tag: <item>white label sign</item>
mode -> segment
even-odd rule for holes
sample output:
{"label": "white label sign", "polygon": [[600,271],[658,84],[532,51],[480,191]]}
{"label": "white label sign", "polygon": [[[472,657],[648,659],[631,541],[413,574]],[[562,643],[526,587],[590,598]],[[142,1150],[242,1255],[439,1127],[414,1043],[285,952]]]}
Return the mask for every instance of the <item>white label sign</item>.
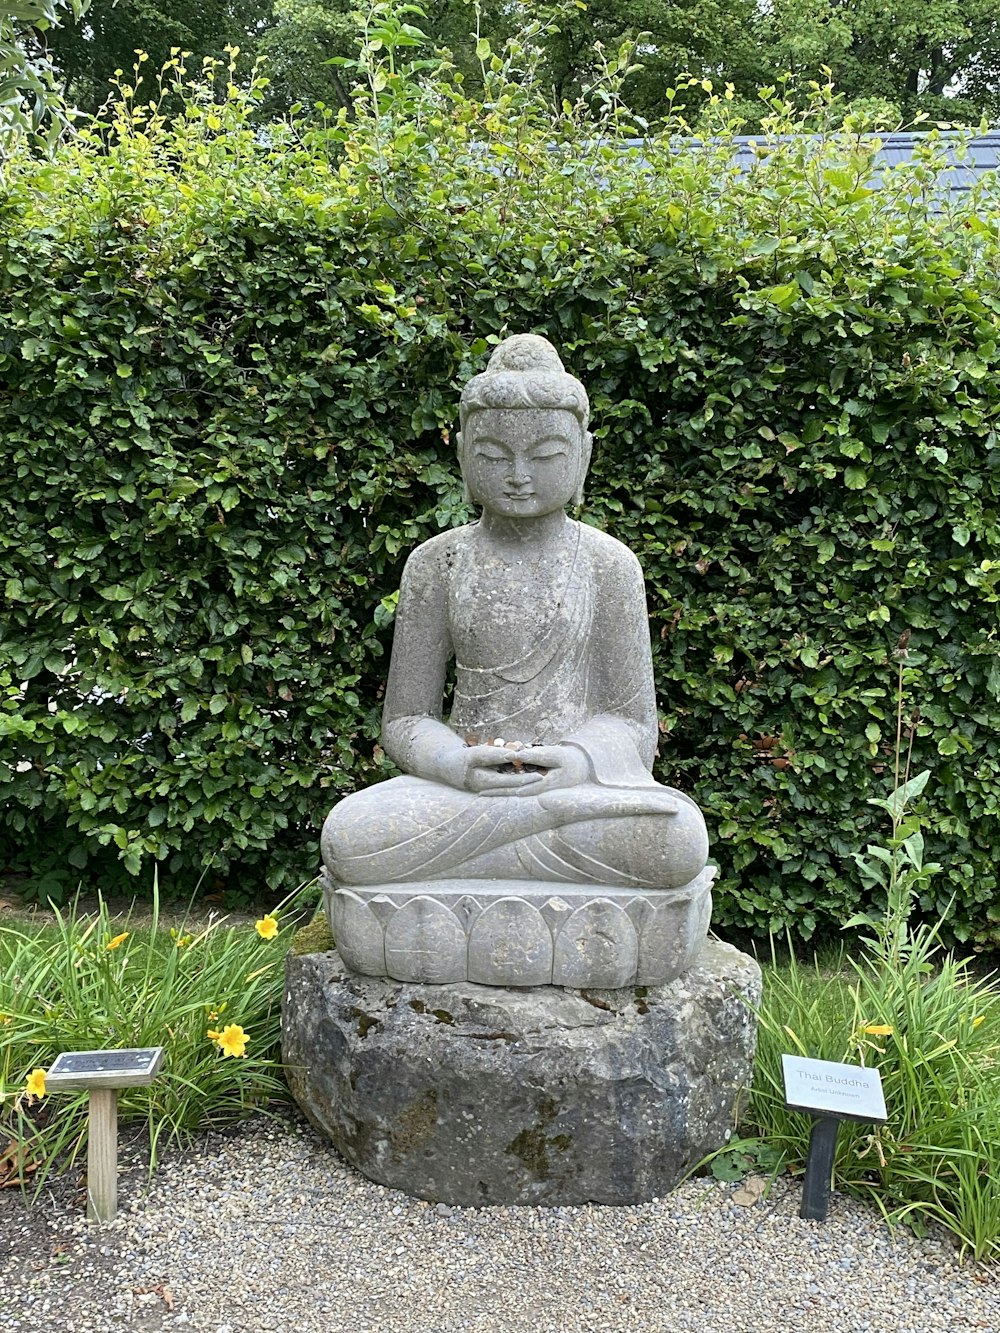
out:
{"label": "white label sign", "polygon": [[879,1071],[873,1068],[787,1055],[782,1056],[786,1103],[787,1107],[819,1114],[867,1122],[884,1122],[888,1119]]}

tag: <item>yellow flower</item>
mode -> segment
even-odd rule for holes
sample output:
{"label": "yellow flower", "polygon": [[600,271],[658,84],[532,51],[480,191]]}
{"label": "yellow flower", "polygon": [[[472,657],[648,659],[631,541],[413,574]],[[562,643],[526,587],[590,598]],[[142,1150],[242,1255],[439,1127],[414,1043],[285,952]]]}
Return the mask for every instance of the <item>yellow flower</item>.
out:
{"label": "yellow flower", "polygon": [[107,942],[105,947],[109,951],[113,951],[120,947],[123,942],[128,938],[129,932],[122,932]]}
{"label": "yellow flower", "polygon": [[46,1071],[41,1068],[37,1068],[32,1071],[27,1080],[26,1091],[29,1097],[36,1097],[40,1098],[46,1096]]}
{"label": "yellow flower", "polygon": [[260,937],[266,940],[271,940],[277,935],[279,927],[276,919],[272,914],[267,914],[256,922],[256,930]]}
{"label": "yellow flower", "polygon": [[224,1055],[228,1057],[245,1057],[248,1037],[240,1025],[228,1025],[216,1039]]}
{"label": "yellow flower", "polygon": [[189,934],[188,935],[178,936],[175,940],[175,947],[179,949],[183,949],[191,944],[193,940],[193,936]]}
{"label": "yellow flower", "polygon": [[972,1018],[972,1025],[973,1029],[978,1028],[985,1020],[985,1016],[981,1015]]}
{"label": "yellow flower", "polygon": [[214,1041],[218,1041],[221,1034],[217,1030],[209,1029],[206,1034],[207,1039]]}
{"label": "yellow flower", "polygon": [[888,1036],[893,1034],[894,1029],[891,1025],[883,1024],[871,1024],[863,1027],[862,1031],[866,1034],[878,1036]]}

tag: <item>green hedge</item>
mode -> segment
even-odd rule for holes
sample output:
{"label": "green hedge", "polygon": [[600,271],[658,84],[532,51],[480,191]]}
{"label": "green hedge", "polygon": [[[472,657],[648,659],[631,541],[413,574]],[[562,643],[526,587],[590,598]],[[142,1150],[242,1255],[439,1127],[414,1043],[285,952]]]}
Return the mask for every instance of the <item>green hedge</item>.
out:
{"label": "green hedge", "polygon": [[42,892],[131,872],[189,888],[204,868],[231,889],[279,889],[314,872],[318,823],[337,795],[392,773],[376,742],[395,587],[407,551],[442,527],[466,520],[451,440],[459,388],[506,331],[546,333],[591,392],[597,448],[584,515],[633,547],[646,568],[662,724],[659,777],[694,793],[706,810],[723,876],[716,921],[753,930],[835,928],[864,897],[849,854],[880,830],[867,798],[891,781],[898,638],[909,629],[905,711],[919,707],[912,764],[934,769],[927,795],[930,854],[945,865],[930,912],[948,905],[955,935],[995,943],[1000,906],[994,857],[1000,773],[998,341],[1000,248],[995,208],[942,206],[931,158],[897,170],[871,191],[871,140],[822,134],[822,117],[796,123],[774,102],[772,132],[819,129],[819,138],[778,138],[744,178],[732,171],[724,98],[712,150],[666,133],[635,154],[613,146],[624,120],[613,97],[604,119],[546,113],[506,65],[494,60],[481,107],[445,77],[380,79],[354,119],[317,134],[253,126],[250,100],[232,87],[220,103],[195,89],[173,125],[125,97],[114,132],[69,143],[53,163],[12,159],[0,211],[0,586],[6,590],[0,637],[0,858]]}

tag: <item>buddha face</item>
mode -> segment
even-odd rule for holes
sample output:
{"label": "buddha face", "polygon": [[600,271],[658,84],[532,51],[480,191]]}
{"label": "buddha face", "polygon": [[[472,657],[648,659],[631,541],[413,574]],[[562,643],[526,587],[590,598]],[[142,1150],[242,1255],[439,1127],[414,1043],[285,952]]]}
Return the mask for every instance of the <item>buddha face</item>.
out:
{"label": "buddha face", "polygon": [[460,444],[463,475],[472,498],[491,514],[506,518],[535,518],[566,508],[579,493],[589,460],[590,438],[571,411],[560,408],[479,409],[468,419]]}

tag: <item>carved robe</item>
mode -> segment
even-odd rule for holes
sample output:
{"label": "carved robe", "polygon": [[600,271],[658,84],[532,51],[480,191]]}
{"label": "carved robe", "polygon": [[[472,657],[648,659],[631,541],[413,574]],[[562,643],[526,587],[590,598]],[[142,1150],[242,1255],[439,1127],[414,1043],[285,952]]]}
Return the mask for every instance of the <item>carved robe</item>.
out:
{"label": "carved robe", "polygon": [[[323,832],[324,858],[335,882],[373,884],[461,877],[512,878],[652,887],[684,883],[704,866],[707,844],[702,816],[689,797],[656,783],[650,772],[658,733],[643,578],[637,559],[623,544],[591,527],[568,520],[542,565],[493,555],[474,524],[442,534],[415,550],[404,570],[384,712],[383,745],[406,775],[345,798],[333,811]],[[449,661],[455,660],[455,685],[448,727],[471,744],[496,740],[572,746],[587,756],[589,781],[546,796],[477,795],[420,777],[421,757],[440,734]]]}

